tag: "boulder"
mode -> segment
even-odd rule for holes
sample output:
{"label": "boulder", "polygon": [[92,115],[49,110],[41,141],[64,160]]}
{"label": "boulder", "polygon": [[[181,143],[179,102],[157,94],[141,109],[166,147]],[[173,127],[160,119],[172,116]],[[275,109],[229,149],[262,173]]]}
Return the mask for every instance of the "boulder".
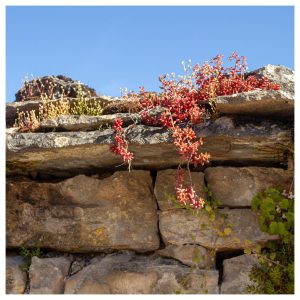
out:
{"label": "boulder", "polygon": [[158,254],[164,257],[174,258],[184,264],[192,267],[196,267],[201,269],[208,268],[215,268],[215,257],[213,251],[197,245],[192,245],[186,244],[188,245],[179,245],[181,246],[173,245],[168,245],[164,248],[157,251]]}
{"label": "boulder", "polygon": [[223,277],[221,287],[221,294],[248,294],[247,290],[247,286],[251,284],[249,277],[252,267],[259,265],[257,258],[253,255],[242,255],[229,259],[225,259],[223,262]]}
{"label": "boulder", "polygon": [[[155,183],[154,193],[156,197],[158,204],[160,210],[166,210],[176,208],[176,194],[175,189],[176,181],[176,177],[177,169],[168,169],[166,170],[157,171],[157,175]],[[194,186],[194,188],[198,196],[205,197],[205,193],[204,172],[191,172],[191,176]],[[186,170],[184,175],[185,179],[184,184],[189,184],[189,178],[188,173]]]}
{"label": "boulder", "polygon": [[174,261],[160,258],[156,259],[148,256],[138,256],[123,254],[113,254],[99,260],[95,259],[92,263],[73,276],[67,279],[65,289],[65,294],[160,294],[172,294],[176,293],[193,294],[201,294],[205,293],[214,294],[218,293],[218,271],[211,271],[199,270],[191,271],[190,268],[179,264]]}
{"label": "boulder", "polygon": [[[179,246],[187,244],[194,244],[219,251],[223,251],[241,249],[259,244],[263,244],[269,241],[278,239],[278,236],[268,234],[261,231],[259,226],[257,214],[249,209],[220,209],[213,221],[209,216],[204,209],[196,214],[189,210],[183,209],[160,211],[159,218],[159,226],[161,235],[163,240],[166,245],[170,244]],[[225,232],[228,234],[221,234]]]}
{"label": "boulder", "polygon": [[205,169],[205,178],[214,198],[218,200],[221,206],[240,207],[251,206],[252,198],[259,192],[261,192],[271,187],[289,190],[291,184],[293,179],[293,172],[277,168],[253,167],[233,168],[235,167],[215,167]]}
{"label": "boulder", "polygon": [[[76,132],[23,133],[10,133],[6,134],[7,156],[7,175],[27,175],[35,174],[52,175],[62,177],[69,177],[79,173],[94,172],[114,167],[122,164],[122,159],[109,150],[113,140],[113,129],[109,129],[102,131]],[[286,149],[281,145],[286,145],[292,142],[292,136],[291,125],[286,123],[273,123],[269,121],[265,121],[258,123],[252,122],[245,124],[228,117],[224,117],[216,120],[211,120],[204,124],[196,126],[195,130],[198,137],[203,137],[204,143],[200,151],[211,153],[211,162],[232,162],[243,165],[256,164],[270,165],[287,162]],[[156,169],[176,168],[180,162],[178,151],[172,142],[171,132],[162,128],[137,125],[127,131],[126,138],[129,143],[129,150],[133,152],[134,156],[132,163],[133,168]]]}
{"label": "boulder", "polygon": [[25,290],[27,278],[26,271],[27,262],[25,258],[21,256],[7,256],[6,259],[6,294],[23,294]]}
{"label": "boulder", "polygon": [[40,183],[28,180],[7,181],[7,202],[6,219],[7,247],[37,247],[76,253],[109,251],[123,249],[132,249],[139,252],[152,251],[158,249],[159,245],[157,222],[156,202],[152,194],[152,180],[149,171],[121,171],[103,179],[99,179],[81,175],[56,183]]}
{"label": "boulder", "polygon": [[[46,95],[50,99],[58,99],[62,96],[76,98],[80,93],[84,96],[88,96],[93,97],[97,96],[96,91],[88,86],[83,84],[79,81],[75,81],[68,77],[61,75],[56,76],[46,76],[38,78],[25,82],[24,86],[16,93],[16,102],[23,101],[39,99]],[[77,90],[80,85],[81,91]]]}
{"label": "boulder", "polygon": [[61,294],[64,292],[65,278],[68,274],[71,262],[68,258],[64,257],[43,258],[39,258],[35,256],[32,259],[31,265],[29,270],[30,286],[30,294]]}

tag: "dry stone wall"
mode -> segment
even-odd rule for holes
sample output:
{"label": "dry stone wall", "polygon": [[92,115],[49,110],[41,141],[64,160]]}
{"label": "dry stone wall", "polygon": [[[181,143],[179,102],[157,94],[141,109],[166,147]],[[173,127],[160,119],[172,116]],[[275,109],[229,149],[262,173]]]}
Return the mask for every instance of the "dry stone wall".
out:
{"label": "dry stone wall", "polygon": [[[293,119],[294,107],[292,71],[284,67],[267,66],[256,72],[282,84],[282,91],[258,91],[217,98],[218,117],[196,127],[197,136],[204,138],[203,151],[208,151],[212,157],[210,165],[202,169],[194,169],[191,174],[198,194],[206,198],[209,190],[218,201],[219,209],[213,221],[204,210],[196,214],[189,210],[177,207],[173,200],[176,168],[179,158],[170,133],[166,129],[137,125],[127,132],[131,150],[134,154],[133,169],[130,173],[120,165],[120,159],[108,150],[112,140],[112,129],[98,130],[97,125],[111,123],[117,117],[122,118],[128,124],[140,115],[125,112],[97,117],[79,116],[63,116],[42,123],[38,133],[19,133],[16,128],[11,127],[16,107],[23,110],[28,106],[38,108],[37,101],[7,103],[7,153],[6,232],[7,238],[6,285],[7,293],[58,294],[159,294],[185,293],[190,294],[246,293],[250,268],[258,263],[253,256],[242,255],[246,245],[260,245],[279,238],[262,232],[259,227],[257,214],[249,209],[253,196],[269,187],[279,187],[288,189],[293,179],[293,171],[288,164],[287,147],[293,143]],[[24,258],[18,253],[21,247],[28,249],[40,248],[43,252],[40,257]],[[230,234],[221,236],[218,230],[230,227]],[[117,100],[108,98],[98,98],[107,104]],[[229,258],[223,260],[217,259],[225,253]]]}

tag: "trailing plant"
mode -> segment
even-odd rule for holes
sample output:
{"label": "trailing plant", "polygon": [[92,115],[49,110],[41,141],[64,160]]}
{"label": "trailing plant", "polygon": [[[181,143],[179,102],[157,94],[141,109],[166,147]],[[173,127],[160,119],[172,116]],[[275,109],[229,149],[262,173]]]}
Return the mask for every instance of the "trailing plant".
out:
{"label": "trailing plant", "polygon": [[249,276],[252,282],[247,289],[249,293],[270,294],[289,294],[294,293],[294,196],[291,192],[281,191],[274,188],[270,188],[265,191],[258,194],[252,201],[252,209],[259,212],[259,222],[261,230],[270,234],[277,235],[280,237],[280,241],[274,241],[268,242],[263,249],[259,245],[252,249],[246,249],[245,252],[249,254],[252,253],[258,257],[259,265],[252,268],[251,272]]}
{"label": "trailing plant", "polygon": [[[184,164],[190,174],[190,165],[197,167],[202,166],[208,163],[210,158],[210,153],[200,153],[200,148],[204,141],[196,136],[195,129],[196,125],[203,122],[210,117],[213,110],[206,109],[208,103],[213,109],[215,97],[250,91],[257,89],[271,89],[276,90],[281,89],[279,85],[271,82],[265,77],[259,79],[253,76],[245,77],[244,73],[247,69],[246,58],[234,52],[228,59],[233,62],[233,66],[227,67],[223,67],[223,55],[218,55],[206,63],[201,66],[197,64],[192,68],[190,60],[187,66],[182,62],[185,74],[176,77],[174,73],[158,77],[161,83],[162,93],[158,94],[146,92],[142,86],[139,94],[131,94],[131,97],[136,98],[142,107],[141,114],[141,123],[151,126],[161,126],[169,129],[172,133],[173,141],[178,150],[181,159],[178,168],[176,183],[176,193],[177,201],[181,204],[187,205],[194,209],[202,209],[205,204],[205,200],[197,195],[195,191],[191,176],[188,184],[184,185],[182,179],[181,170]],[[115,143],[110,149],[115,153],[121,156],[124,162],[127,162],[131,166],[133,155],[128,149],[128,142],[126,142],[125,135],[121,135],[120,120],[115,120]]]}

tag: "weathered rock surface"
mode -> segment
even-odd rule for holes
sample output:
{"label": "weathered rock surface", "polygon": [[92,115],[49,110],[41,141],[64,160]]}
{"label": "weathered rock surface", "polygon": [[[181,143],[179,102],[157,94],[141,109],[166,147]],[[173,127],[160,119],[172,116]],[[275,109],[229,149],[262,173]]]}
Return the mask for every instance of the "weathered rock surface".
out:
{"label": "weathered rock surface", "polygon": [[277,91],[273,90],[253,90],[255,91],[245,92],[227,96],[220,96],[215,99],[216,103],[216,107],[220,114],[227,114],[250,115],[258,117],[263,117],[286,118],[293,119],[294,115],[294,96],[288,92],[280,90]]}
{"label": "weathered rock surface", "polygon": [[[169,209],[176,208],[176,194],[175,190],[176,178],[177,169],[168,169],[166,170],[158,171],[155,183],[154,193],[156,197],[160,210],[165,210]],[[205,192],[204,173],[200,172],[191,172],[191,176],[194,186],[196,192],[200,197],[205,197]],[[189,177],[187,172],[185,170],[185,179],[184,184],[189,184]]]}
{"label": "weathered rock surface", "polygon": [[26,282],[27,278],[25,269],[26,261],[24,257],[18,256],[7,256],[6,259],[6,294],[23,294],[25,290]]}
{"label": "weathered rock surface", "polygon": [[183,245],[179,246],[175,245],[168,245],[163,249],[157,251],[158,254],[165,257],[173,258],[178,260],[184,264],[193,267],[197,267],[203,269],[208,267],[213,269],[215,265],[215,257],[211,250],[197,245]]}
{"label": "weathered rock surface", "polygon": [[[201,211],[196,215],[184,209],[179,209],[177,210],[170,210],[161,212],[159,216],[159,226],[161,235],[165,244],[167,245],[171,244],[175,245],[196,244],[204,247],[221,251],[237,249],[243,249],[247,246],[251,246],[260,243],[264,243],[270,240],[275,240],[279,237],[267,234],[261,231],[259,227],[257,214],[249,209],[222,209],[216,217],[216,221],[210,221],[205,211]],[[231,228],[231,233],[227,236],[220,236],[218,231],[222,231],[226,228]]]}
{"label": "weathered rock surface", "polygon": [[116,118],[122,119],[125,127],[131,124],[140,119],[139,115],[135,114],[130,114],[126,113],[124,114],[105,115],[97,116],[75,115],[63,115],[56,118],[52,119],[43,120],[40,124],[38,131],[89,131],[97,130],[102,127],[112,126]]}
{"label": "weathered rock surface", "polygon": [[221,286],[221,294],[247,294],[247,286],[252,283],[249,278],[249,275],[251,271],[252,267],[258,265],[258,260],[252,255],[243,255],[232,258],[224,260],[223,263],[223,278]]}
{"label": "weathered rock surface", "polygon": [[253,198],[256,194],[270,187],[281,188],[289,190],[293,177],[293,173],[292,172],[277,168],[253,167],[240,168],[226,167],[215,167],[205,169],[205,178],[214,198],[218,200],[221,206],[237,207],[250,206]]}
{"label": "weathered rock surface", "polygon": [[150,257],[140,256],[141,257],[125,254],[119,254],[115,255],[110,255],[102,259],[94,259],[91,264],[66,280],[65,294],[164,294],[183,293],[187,294],[206,293],[213,294],[218,293],[218,271],[213,271],[195,270],[193,273],[190,268],[179,264],[171,260],[165,259],[155,259]]}
{"label": "weathered rock surface", "polygon": [[97,96],[96,91],[88,86],[83,84],[79,81],[73,80],[71,78],[61,75],[56,76],[44,76],[39,78],[33,79],[30,81],[16,93],[16,101],[25,101],[35,99],[40,99],[43,95],[47,95],[50,99],[59,99],[63,94],[67,97],[71,97],[76,98],[79,93],[78,88],[79,85],[81,89],[81,93],[85,96],[89,95],[92,97]]}
{"label": "weathered rock surface", "polygon": [[39,183],[27,180],[7,181],[7,208],[6,212],[7,236],[7,247],[38,247],[70,252],[96,252],[123,249],[131,249],[141,252],[152,251],[158,249],[159,245],[157,222],[156,202],[152,194],[152,180],[148,171],[122,171],[101,180],[81,175],[66,180],[59,183]]}
{"label": "weathered rock surface", "polygon": [[64,292],[65,278],[68,274],[71,262],[68,258],[64,257],[47,258],[43,258],[33,257],[29,271],[30,285],[30,294],[60,294]]}
{"label": "weathered rock surface", "polygon": [[[7,175],[23,174],[27,175],[33,173],[48,174],[58,176],[71,176],[75,174],[110,168],[122,164],[122,159],[110,151],[110,146],[113,142],[113,130],[109,129],[102,131],[80,132],[23,133],[16,133],[8,134],[6,139],[7,147]],[[265,121],[258,123],[252,122],[245,124],[228,117],[224,117],[198,126],[195,129],[198,136],[204,138],[204,144],[201,149],[202,152],[210,152],[212,162],[233,162],[242,164],[257,163],[267,165],[288,161],[283,146],[292,142],[292,134],[289,124],[275,124]],[[129,150],[133,152],[134,158],[132,163],[134,168],[161,169],[176,167],[180,161],[177,149],[173,144],[170,131],[161,128],[138,125],[128,130],[127,139],[129,143]]]}

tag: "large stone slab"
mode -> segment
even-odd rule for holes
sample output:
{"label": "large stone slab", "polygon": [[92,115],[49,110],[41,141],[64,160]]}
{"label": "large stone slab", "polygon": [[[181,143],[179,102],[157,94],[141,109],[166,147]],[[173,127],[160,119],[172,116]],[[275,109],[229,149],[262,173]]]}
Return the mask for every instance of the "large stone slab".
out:
{"label": "large stone slab", "polygon": [[65,278],[68,274],[71,262],[68,258],[64,257],[44,258],[33,257],[29,271],[30,285],[30,294],[62,294],[64,291],[65,282]]}
{"label": "large stone slab", "polygon": [[[176,184],[176,177],[177,169],[170,169],[158,171],[155,183],[154,193],[156,197],[158,204],[160,210],[164,210],[176,208],[176,201],[174,201],[176,198],[175,186]],[[194,188],[197,194],[202,197],[205,197],[205,193],[204,172],[191,172],[191,176],[194,186]],[[184,184],[190,184],[190,180],[187,171],[185,171],[184,180]]]}
{"label": "large stone slab", "polygon": [[[175,245],[196,244],[204,247],[221,251],[239,249],[243,249],[247,247],[252,246],[258,243],[262,244],[270,240],[275,240],[279,237],[270,235],[261,231],[258,222],[258,215],[249,209],[221,209],[217,215],[215,221],[211,221],[205,211],[201,211],[197,214],[193,214],[189,211],[184,209],[170,210],[161,212],[159,216],[159,226],[161,235],[166,245],[170,244]],[[230,234],[221,236],[219,232],[224,232],[224,228],[230,228]]]}
{"label": "large stone slab", "polygon": [[[7,149],[7,175],[13,175],[20,174],[28,175],[38,174],[48,174],[62,177],[87,172],[91,172],[110,168],[122,164],[122,159],[110,151],[110,146],[113,142],[113,130],[109,129],[102,131],[78,132],[25,133],[7,133],[6,137]],[[198,137],[202,137],[205,141],[200,151],[211,153],[211,162],[231,162],[243,164],[256,163],[267,165],[287,161],[286,152],[283,146],[292,142],[291,125],[283,123],[274,124],[268,121],[242,123],[228,117],[209,121],[205,124],[200,125],[195,128]],[[129,143],[129,150],[133,152],[134,158],[132,164],[134,168],[159,169],[173,168],[178,166],[180,160],[177,149],[172,143],[172,133],[162,128],[137,125],[128,130],[126,137]]]}
{"label": "large stone slab", "polygon": [[271,187],[276,188],[281,188],[289,190],[291,184],[293,179],[293,172],[277,168],[253,167],[233,168],[235,167],[215,167],[205,169],[205,178],[214,198],[218,200],[221,206],[237,207],[250,206],[253,198],[257,193]]}
{"label": "large stone slab", "polygon": [[131,249],[141,252],[156,250],[159,246],[157,222],[156,202],[152,194],[152,180],[148,171],[122,171],[101,180],[81,175],[66,180],[58,183],[39,183],[27,180],[7,181],[7,202],[6,219],[7,247],[38,247],[70,252],[96,252],[123,249]]}
{"label": "large stone slab", "polygon": [[251,284],[249,277],[252,267],[259,265],[257,258],[253,255],[243,255],[229,259],[223,260],[223,275],[221,287],[221,294],[247,294],[247,286]]}
{"label": "large stone slab", "polygon": [[43,132],[48,131],[91,131],[101,129],[101,127],[112,127],[115,119],[122,119],[125,127],[131,124],[140,119],[140,117],[138,114],[120,113],[121,114],[107,115],[96,116],[76,115],[64,115],[51,119],[43,120],[40,125],[37,131]]}
{"label": "large stone slab", "polygon": [[6,294],[23,294],[25,290],[27,277],[25,269],[27,263],[23,256],[7,256],[6,259]]}
{"label": "large stone slab", "polygon": [[218,293],[218,271],[212,271],[196,270],[193,272],[190,268],[177,263],[175,261],[164,259],[155,259],[143,256],[137,257],[133,255],[122,254],[110,255],[101,260],[95,259],[86,267],[73,276],[67,279],[65,289],[65,294],[173,294],[177,293],[188,294],[214,294]]}

